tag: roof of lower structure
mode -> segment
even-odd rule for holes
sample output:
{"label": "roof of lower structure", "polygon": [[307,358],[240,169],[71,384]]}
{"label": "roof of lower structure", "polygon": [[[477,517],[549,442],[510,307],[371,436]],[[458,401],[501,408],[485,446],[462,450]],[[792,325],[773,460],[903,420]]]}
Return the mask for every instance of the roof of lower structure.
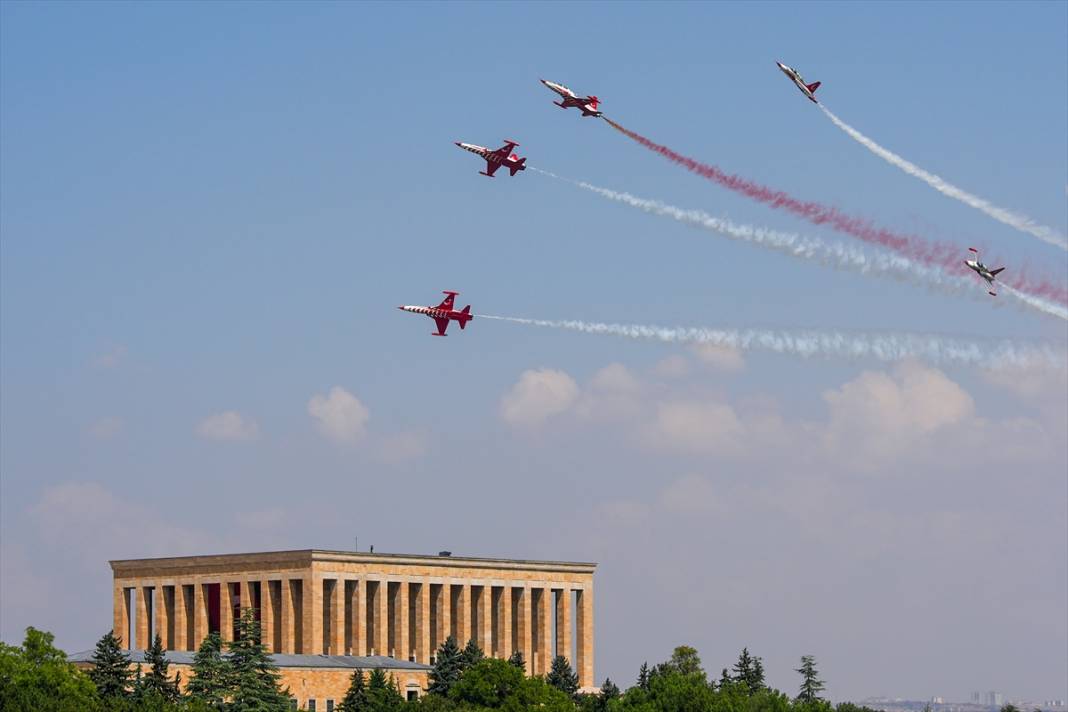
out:
{"label": "roof of lower structure", "polygon": [[248,563],[298,563],[308,566],[312,561],[327,562],[412,564],[451,567],[473,566],[478,567],[494,566],[502,568],[559,571],[592,574],[597,564],[586,562],[578,562],[474,557],[454,555],[439,555],[378,553],[312,549],[298,550],[236,553],[116,560],[109,561],[113,570],[134,570],[146,566],[172,568],[188,566],[201,567],[219,566],[237,562]]}
{"label": "roof of lower structure", "polygon": [[[319,668],[407,670],[412,671],[430,671],[430,666],[415,662],[404,661],[385,656],[355,656],[288,654],[271,654],[270,657],[279,668]],[[164,652],[167,660],[171,664],[192,665],[195,653],[190,651],[168,651]],[[69,663],[92,663],[93,649],[68,655]],[[129,650],[125,651],[130,657],[131,663],[144,662],[146,650]],[[223,657],[229,656],[224,652]]]}

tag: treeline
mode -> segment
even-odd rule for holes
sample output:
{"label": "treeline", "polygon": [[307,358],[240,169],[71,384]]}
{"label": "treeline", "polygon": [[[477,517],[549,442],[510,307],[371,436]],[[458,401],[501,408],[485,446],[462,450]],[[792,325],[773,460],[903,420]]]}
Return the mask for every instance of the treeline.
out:
{"label": "treeline", "polygon": [[[812,656],[804,656],[797,671],[802,679],[795,697],[766,686],[762,660],[744,649],[735,664],[710,680],[695,649],[685,646],[677,648],[669,660],[652,666],[643,663],[634,684],[624,691],[608,678],[597,695],[578,691],[578,679],[567,659],[557,655],[547,676],[527,677],[523,656],[517,652],[508,661],[487,657],[473,640],[463,648],[450,636],[437,651],[426,694],[411,702],[405,700],[393,679],[382,670],[354,670],[347,693],[335,709],[341,712],[513,712],[537,708],[545,712],[875,712],[849,703],[833,706],[819,696],[824,688]],[[261,629],[252,609],[245,609],[237,623],[236,639],[224,645],[217,633],[207,636],[196,653],[188,682],[182,690],[180,675],[172,675],[158,634],[142,660],[133,662],[110,631],[100,639],[92,656],[93,667],[87,674],[77,670],[53,644],[53,635],[29,627],[22,647],[0,644],[0,709],[13,711],[48,710],[55,712],[254,712],[289,712],[295,703],[288,690],[280,687],[280,673],[260,641]]]}

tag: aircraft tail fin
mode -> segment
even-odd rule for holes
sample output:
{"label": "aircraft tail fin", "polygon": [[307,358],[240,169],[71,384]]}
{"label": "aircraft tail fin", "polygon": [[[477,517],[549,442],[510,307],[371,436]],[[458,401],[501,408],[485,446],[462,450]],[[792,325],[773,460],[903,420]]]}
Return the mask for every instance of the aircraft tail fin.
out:
{"label": "aircraft tail fin", "polygon": [[819,80],[813,83],[806,86],[810,93],[814,93],[820,87],[821,83]]}
{"label": "aircraft tail fin", "polygon": [[470,314],[471,305],[467,305],[460,313],[460,316],[458,320],[461,330],[465,328],[467,322],[473,318]]}
{"label": "aircraft tail fin", "polygon": [[525,163],[526,157],[517,160],[516,164],[510,167],[510,175],[513,176],[520,170],[525,170]]}
{"label": "aircraft tail fin", "polygon": [[995,276],[1001,272],[1005,269],[1003,266],[1002,268],[998,268],[990,271],[991,275],[995,275]]}

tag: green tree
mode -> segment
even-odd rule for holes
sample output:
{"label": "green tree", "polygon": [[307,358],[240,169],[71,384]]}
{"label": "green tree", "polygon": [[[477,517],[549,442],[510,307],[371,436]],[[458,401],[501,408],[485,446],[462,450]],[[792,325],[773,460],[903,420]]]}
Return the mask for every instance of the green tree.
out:
{"label": "green tree", "polygon": [[395,712],[403,707],[405,701],[398,689],[392,676],[387,677],[383,669],[377,668],[370,673],[367,686],[367,711],[372,712]]}
{"label": "green tree", "polygon": [[801,656],[801,667],[795,670],[802,676],[802,683],[797,700],[804,703],[811,703],[821,699],[818,694],[824,690],[824,685],[823,681],[819,679],[815,664],[814,656],[809,655]]}
{"label": "green tree", "polygon": [[749,654],[746,646],[740,654],[738,660],[733,666],[731,680],[737,682],[746,682],[751,678],[752,674],[753,659]]}
{"label": "green tree", "polygon": [[150,648],[145,651],[144,658],[149,667],[148,675],[143,678],[141,687],[143,696],[153,696],[169,702],[177,702],[179,695],[176,681],[171,681],[169,674],[169,665],[163,648],[161,635],[157,633]]}
{"label": "green tree", "polygon": [[100,709],[100,702],[92,680],[68,662],[64,652],[54,647],[53,634],[28,627],[21,648],[0,643],[0,709],[13,712],[29,712],[39,710],[54,712],[93,712]]}
{"label": "green tree", "polygon": [[509,712],[520,712],[536,708],[541,712],[575,712],[575,706],[569,696],[550,686],[541,677],[529,678],[515,666],[501,659],[486,658],[464,672],[463,676],[450,690],[449,699],[463,709],[500,709]]}
{"label": "green tree", "polygon": [[468,642],[462,652],[462,668],[465,670],[475,665],[485,657],[484,652],[473,637]]}
{"label": "green tree", "polygon": [[1001,707],[1000,712],[1020,712],[1019,708],[1009,702]]}
{"label": "green tree", "polygon": [[567,658],[561,655],[557,655],[553,660],[549,674],[545,681],[551,686],[572,697],[576,694],[578,687],[578,676],[573,670]]}
{"label": "green tree", "polygon": [[676,646],[668,663],[671,668],[684,675],[699,674],[703,679],[705,676],[697,650],[692,646]]}
{"label": "green tree", "polygon": [[754,694],[760,690],[765,688],[765,673],[763,665],[762,658],[754,656],[753,661],[751,678],[746,681],[751,694]]}
{"label": "green tree", "polygon": [[461,651],[454,637],[450,635],[442,644],[436,653],[434,666],[429,675],[428,693],[446,696],[451,687],[460,677],[465,666],[464,651]]}
{"label": "green tree", "polygon": [[525,673],[526,669],[526,662],[522,653],[522,651],[517,650],[509,657],[508,662],[518,668]]}
{"label": "green tree", "polygon": [[718,688],[720,689],[729,688],[732,682],[730,675],[727,668],[723,668],[721,672],[721,676],[718,683]]}
{"label": "green tree", "polygon": [[229,653],[228,663],[230,688],[230,702],[226,709],[230,712],[277,710],[283,712],[288,709],[288,694],[280,690],[278,669],[261,642],[261,624],[255,617],[255,608],[243,608],[235,630],[235,640],[228,643]]}
{"label": "green tree", "polygon": [[338,708],[338,712],[364,712],[367,707],[367,695],[364,678],[364,673],[362,669],[356,668],[353,673],[349,687],[345,695]]}
{"label": "green tree", "polygon": [[617,700],[621,697],[621,692],[618,686],[612,682],[610,678],[607,678],[601,687],[601,691],[598,697],[598,708],[603,711],[608,710],[609,705],[612,701]]}
{"label": "green tree", "polygon": [[104,700],[124,698],[128,695],[132,673],[130,669],[130,657],[121,648],[118,640],[112,631],[108,631],[97,643],[91,659],[94,667],[87,673],[96,688],[99,696]]}
{"label": "green tree", "polygon": [[647,662],[643,662],[639,672],[637,683],[637,688],[644,690],[648,690],[649,686],[649,668]]}
{"label": "green tree", "polygon": [[186,689],[191,698],[198,700],[215,709],[223,709],[224,699],[230,686],[229,681],[228,667],[221,655],[222,645],[221,638],[218,632],[213,632],[205,637],[194,656],[192,667],[192,675]]}

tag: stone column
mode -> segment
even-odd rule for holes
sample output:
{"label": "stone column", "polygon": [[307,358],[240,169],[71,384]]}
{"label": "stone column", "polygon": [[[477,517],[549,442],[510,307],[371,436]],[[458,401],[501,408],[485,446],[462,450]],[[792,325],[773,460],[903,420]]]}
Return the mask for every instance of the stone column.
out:
{"label": "stone column", "polygon": [[164,649],[169,650],[173,650],[173,642],[169,638],[169,625],[170,619],[164,585],[157,583],[154,589],[153,598],[153,606],[154,628],[155,633],[159,635]]}
{"label": "stone column", "polygon": [[220,612],[220,635],[223,642],[224,643],[233,641],[234,618],[234,612],[233,608],[234,598],[233,583],[223,580],[220,584],[219,588],[220,602],[219,608]]}
{"label": "stone column", "polygon": [[193,639],[190,643],[190,649],[194,650],[198,649],[203,640],[208,634],[209,623],[208,618],[207,603],[205,599],[205,584],[199,580],[195,580],[193,590],[193,629]]}
{"label": "stone column", "polygon": [[271,588],[271,581],[267,579],[261,579],[259,583],[260,587],[260,607],[261,641],[268,652],[276,652],[275,638],[277,622],[277,614]]}
{"label": "stone column", "polygon": [[149,642],[149,608],[147,592],[149,588],[139,584],[136,588],[136,629],[135,648],[140,649],[147,649]]}
{"label": "stone column", "polygon": [[324,652],[323,619],[323,579],[307,573],[303,578],[302,589],[302,654],[320,654]]}
{"label": "stone column", "polygon": [[516,641],[517,649],[521,651],[526,665],[526,673],[533,676],[534,672],[533,644],[531,612],[531,587],[527,584],[520,588],[515,589],[517,595],[515,600],[516,612],[515,616],[516,622]]}
{"label": "stone column", "polygon": [[452,633],[452,587],[450,583],[446,582],[441,585],[441,591],[439,599],[439,608],[437,614],[437,623],[438,627],[437,644],[439,647]]}
{"label": "stone column", "polygon": [[409,628],[410,606],[409,584],[407,580],[403,580],[398,584],[397,589],[394,612],[395,617],[393,643],[394,647],[393,655],[397,660],[409,661],[409,654],[410,632]]}
{"label": "stone column", "polygon": [[531,590],[536,594],[537,618],[535,631],[537,664],[534,669],[536,675],[547,675],[551,668],[553,644],[551,640],[552,628],[552,589],[546,586]]}
{"label": "stone column", "polygon": [[416,617],[417,662],[424,664],[429,664],[432,653],[431,647],[430,610],[430,582],[425,577],[419,585],[419,593]]}
{"label": "stone column", "polygon": [[345,580],[339,577],[335,581],[330,601],[331,641],[331,648],[330,653],[334,655],[346,655],[346,627]]}
{"label": "stone column", "polygon": [[592,587],[578,589],[576,603],[576,639],[577,643],[576,658],[576,671],[578,675],[580,688],[594,686],[593,633],[593,594]]}
{"label": "stone column", "polygon": [[515,647],[512,614],[512,584],[508,582],[501,590],[500,603],[500,608],[498,616],[499,623],[498,642],[499,647],[498,656],[505,659],[511,656],[515,651]]}
{"label": "stone column", "polygon": [[188,623],[185,593],[185,586],[181,581],[177,581],[173,589],[173,608],[174,650],[183,651],[188,649],[187,631]]}
{"label": "stone column", "polygon": [[244,615],[244,610],[253,607],[252,593],[250,581],[247,577],[240,580],[238,584],[240,588],[239,595],[239,599],[240,615]]}
{"label": "stone column", "polygon": [[561,655],[568,659],[569,663],[574,664],[571,649],[571,621],[570,588],[559,589],[556,601],[556,640],[555,655]]}
{"label": "stone column", "polygon": [[294,596],[292,582],[288,579],[283,578],[280,583],[280,601],[281,605],[279,625],[281,626],[281,654],[294,654],[295,645]]}
{"label": "stone column", "polygon": [[384,578],[380,578],[377,583],[373,608],[374,623],[373,640],[373,647],[376,655],[385,656],[389,654],[388,645],[389,640],[388,633],[389,626],[388,587],[388,581]]}
{"label": "stone column", "polygon": [[366,634],[367,611],[366,607],[367,597],[366,593],[367,589],[366,576],[360,576],[355,583],[352,593],[351,609],[353,618],[351,639],[353,655],[360,656],[367,654],[367,648],[368,642]]}
{"label": "stone column", "polygon": [[471,602],[472,589],[469,583],[453,584],[457,592],[455,615],[456,619],[454,623],[458,638],[458,645],[462,648],[472,639]]}
{"label": "stone column", "polygon": [[130,610],[127,591],[122,584],[116,581],[113,585],[113,634],[119,642],[119,648],[128,649],[130,640]]}
{"label": "stone column", "polygon": [[478,622],[477,620],[479,645],[481,646],[487,657],[492,656],[493,641],[492,638],[492,586],[488,584],[482,586],[478,601]]}

